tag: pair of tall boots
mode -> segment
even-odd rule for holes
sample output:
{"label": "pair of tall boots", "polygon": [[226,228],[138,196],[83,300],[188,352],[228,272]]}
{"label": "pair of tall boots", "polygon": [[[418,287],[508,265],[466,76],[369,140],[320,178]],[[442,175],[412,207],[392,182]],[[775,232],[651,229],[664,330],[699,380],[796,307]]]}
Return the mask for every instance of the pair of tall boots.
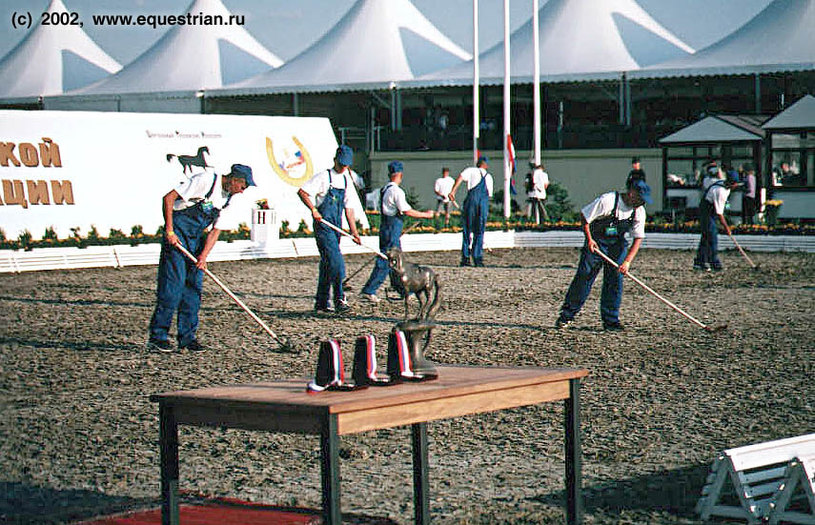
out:
{"label": "pair of tall boots", "polygon": [[351,383],[346,382],[341,348],[338,340],[330,339],[321,343],[314,380],[308,383],[307,392],[319,392],[329,390],[338,390],[345,391],[366,388],[370,386],[390,386],[406,381],[427,381],[438,377],[433,364],[422,357],[416,350],[416,345],[411,345],[411,340],[403,331],[395,329],[389,334],[388,345],[388,355],[386,372],[388,377],[377,376],[376,344],[375,337],[369,334],[356,339]]}

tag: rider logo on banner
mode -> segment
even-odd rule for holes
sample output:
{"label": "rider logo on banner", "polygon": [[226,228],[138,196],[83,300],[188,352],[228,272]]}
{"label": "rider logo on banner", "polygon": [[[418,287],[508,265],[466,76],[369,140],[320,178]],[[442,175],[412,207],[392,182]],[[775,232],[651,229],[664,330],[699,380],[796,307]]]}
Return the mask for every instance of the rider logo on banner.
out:
{"label": "rider logo on banner", "polygon": [[274,144],[272,140],[268,136],[266,139],[266,149],[269,162],[276,174],[284,181],[292,186],[299,187],[312,177],[314,172],[311,158],[308,151],[296,136],[292,136],[291,141]]}

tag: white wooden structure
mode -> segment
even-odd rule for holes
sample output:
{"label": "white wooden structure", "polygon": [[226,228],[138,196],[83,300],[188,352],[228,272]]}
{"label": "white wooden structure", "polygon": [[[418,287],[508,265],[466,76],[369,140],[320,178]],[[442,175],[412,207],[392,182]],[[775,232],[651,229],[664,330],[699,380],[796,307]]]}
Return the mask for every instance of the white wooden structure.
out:
{"label": "white wooden structure", "polygon": [[[769,524],[774,525],[785,522],[808,525],[815,525],[815,454],[803,457],[796,458],[791,462],[787,479],[772,503],[769,518]],[[808,503],[809,512],[804,512],[797,508],[792,508],[797,499],[806,500],[802,502],[804,507]]]}
{"label": "white wooden structure", "polygon": [[[714,462],[696,508],[702,520],[706,520],[713,516],[745,519],[748,524],[757,524],[769,518],[773,508],[781,509],[783,502],[780,498],[792,475],[795,458],[815,456],[815,434],[806,435],[725,450]],[[723,500],[728,479],[735,492],[737,502],[728,503]]]}

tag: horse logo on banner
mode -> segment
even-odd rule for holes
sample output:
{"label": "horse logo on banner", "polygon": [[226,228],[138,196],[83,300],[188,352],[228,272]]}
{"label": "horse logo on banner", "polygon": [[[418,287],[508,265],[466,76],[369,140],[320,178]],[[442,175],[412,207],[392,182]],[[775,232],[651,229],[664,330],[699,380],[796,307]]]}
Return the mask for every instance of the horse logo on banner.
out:
{"label": "horse logo on banner", "polygon": [[304,183],[311,178],[314,172],[311,158],[309,153],[296,136],[292,136],[291,142],[279,144],[275,147],[272,140],[268,137],[266,139],[266,149],[269,162],[274,171],[282,180],[291,185],[299,188]]}
{"label": "horse logo on banner", "polygon": [[203,168],[210,167],[206,164],[206,160],[204,157],[204,153],[209,154],[209,150],[207,146],[203,146],[198,148],[196,155],[178,155],[170,153],[166,156],[168,162],[171,162],[173,158],[177,158],[183,169],[183,172],[186,176],[188,169],[192,173],[194,165]]}

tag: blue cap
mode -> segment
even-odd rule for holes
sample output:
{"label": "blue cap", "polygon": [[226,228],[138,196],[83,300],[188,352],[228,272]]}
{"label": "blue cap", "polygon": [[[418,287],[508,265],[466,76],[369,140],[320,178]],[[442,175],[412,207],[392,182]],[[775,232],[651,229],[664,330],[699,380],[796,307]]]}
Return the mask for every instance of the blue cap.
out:
{"label": "blue cap", "polygon": [[651,190],[648,184],[644,180],[639,179],[632,182],[631,189],[637,190],[640,196],[646,204],[650,204],[654,203],[651,197]]}
{"label": "blue cap", "polygon": [[349,146],[345,145],[340,145],[336,151],[335,157],[339,164],[343,166],[351,166],[353,162],[353,151]]}
{"label": "blue cap", "polygon": [[388,164],[388,174],[392,174],[403,171],[403,163],[399,161],[393,161]]}
{"label": "blue cap", "polygon": [[228,176],[237,178],[241,178],[245,180],[247,187],[256,185],[253,179],[252,169],[248,166],[240,164],[234,164],[231,166],[231,170]]}
{"label": "blue cap", "polygon": [[488,157],[484,156],[479,156],[478,159],[477,164],[484,163],[489,163],[489,161]]}

